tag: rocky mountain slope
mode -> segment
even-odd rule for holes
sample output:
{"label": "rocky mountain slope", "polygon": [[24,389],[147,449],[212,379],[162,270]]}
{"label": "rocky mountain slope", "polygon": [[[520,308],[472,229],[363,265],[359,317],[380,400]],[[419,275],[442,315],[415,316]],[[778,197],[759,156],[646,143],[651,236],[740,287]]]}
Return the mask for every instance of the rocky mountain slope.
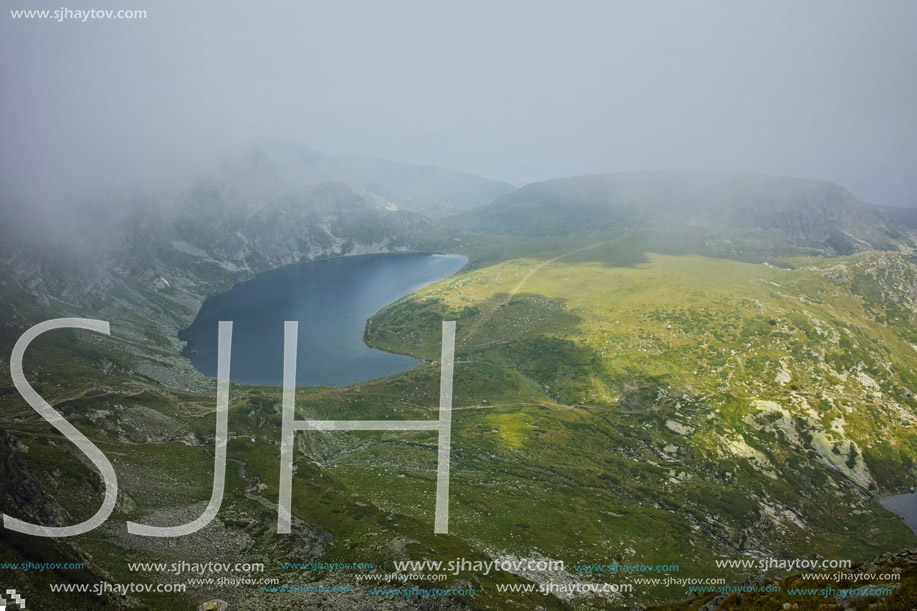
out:
{"label": "rocky mountain slope", "polygon": [[917,229],[917,207],[903,207],[875,206],[881,213],[893,219],[899,223],[911,229]]}
{"label": "rocky mountain slope", "polygon": [[457,209],[481,205],[512,189],[510,185],[440,168],[397,163],[368,157],[327,155],[303,145],[274,141],[261,143],[240,154],[234,154],[186,184],[134,192],[99,192],[70,203],[53,202],[27,210],[13,202],[3,202],[9,218],[0,229],[0,258],[7,276],[14,278],[33,295],[81,302],[106,296],[112,284],[111,273],[138,281],[168,281],[156,268],[173,261],[183,267],[187,261],[216,265],[226,271],[261,271],[292,262],[324,256],[366,252],[428,249],[451,233],[410,212],[410,208]]}
{"label": "rocky mountain slope", "polygon": [[[244,157],[230,161],[224,168],[232,174],[240,171],[247,181],[255,170],[270,183],[300,186],[332,181],[343,183],[359,195],[381,207],[419,212],[429,216],[440,216],[483,205],[497,197],[516,190],[512,185],[445,168],[396,162],[363,155],[329,155],[307,146],[287,141],[265,141],[253,146]],[[224,174],[217,179],[224,183],[228,176]]]}
{"label": "rocky mountain slope", "polygon": [[439,225],[414,212],[400,209],[404,203],[445,203],[459,207],[480,203],[502,188],[499,183],[446,170],[386,162],[367,158],[339,160],[302,146],[288,143],[270,143],[257,146],[183,185],[131,192],[101,192],[75,203],[26,210],[7,205],[9,222],[0,226],[0,312],[10,335],[29,326],[39,311],[42,318],[95,314],[113,322],[117,333],[131,333],[143,358],[156,354],[151,345],[163,350],[158,362],[145,365],[140,369],[169,384],[201,384],[183,359],[176,359],[177,331],[191,322],[204,298],[254,274],[291,263],[331,256],[393,252],[460,251],[456,231]]}

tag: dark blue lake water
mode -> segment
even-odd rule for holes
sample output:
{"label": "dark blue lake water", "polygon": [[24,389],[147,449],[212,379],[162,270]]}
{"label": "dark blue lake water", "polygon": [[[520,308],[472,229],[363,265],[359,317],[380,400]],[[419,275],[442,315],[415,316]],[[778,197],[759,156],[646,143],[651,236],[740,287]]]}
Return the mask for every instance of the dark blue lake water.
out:
{"label": "dark blue lake water", "polygon": [[917,493],[907,493],[886,497],[879,500],[884,508],[901,517],[907,526],[917,535]]}
{"label": "dark blue lake water", "polygon": [[193,325],[179,333],[179,338],[188,342],[183,354],[205,375],[216,377],[218,321],[233,321],[231,381],[256,385],[282,385],[284,321],[299,321],[297,386],[341,386],[375,379],[410,369],[418,364],[417,359],[369,348],[362,340],[366,321],[381,308],[433,282],[454,275],[468,260],[458,255],[402,254],[379,254],[329,259],[287,266],[261,274],[205,301]]}

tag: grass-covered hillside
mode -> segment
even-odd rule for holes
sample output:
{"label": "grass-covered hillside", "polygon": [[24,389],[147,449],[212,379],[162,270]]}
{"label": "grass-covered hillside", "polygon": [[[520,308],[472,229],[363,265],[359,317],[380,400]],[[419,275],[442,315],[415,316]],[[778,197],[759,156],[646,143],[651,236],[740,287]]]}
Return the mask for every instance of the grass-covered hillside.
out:
{"label": "grass-covered hillside", "polygon": [[[703,255],[704,249],[673,248],[665,233],[601,236],[553,243],[552,248],[466,271],[387,308],[372,321],[371,344],[435,360],[440,319],[458,320],[457,368],[490,365],[535,382],[545,398],[508,404],[456,394],[465,406],[456,429],[471,438],[456,441],[458,481],[468,476],[470,486],[455,483],[456,493],[474,495],[484,487],[498,510],[455,511],[459,530],[464,521],[490,545],[524,554],[526,547],[561,557],[603,555],[602,549],[625,550],[633,558],[679,557],[701,567],[713,557],[750,554],[865,558],[916,538],[876,503],[879,495],[908,490],[915,484],[917,352],[914,265],[900,254],[870,252],[839,259],[795,258],[754,263]],[[487,448],[487,475],[477,475],[481,448]]]}

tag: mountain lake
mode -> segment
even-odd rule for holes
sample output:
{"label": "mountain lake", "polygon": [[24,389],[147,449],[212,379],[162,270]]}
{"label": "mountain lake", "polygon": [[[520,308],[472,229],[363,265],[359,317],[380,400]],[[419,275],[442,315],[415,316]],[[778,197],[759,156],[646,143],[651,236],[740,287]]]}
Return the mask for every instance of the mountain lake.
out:
{"label": "mountain lake", "polygon": [[297,386],[343,386],[371,380],[408,370],[419,364],[419,360],[409,356],[390,353],[368,347],[363,340],[366,321],[380,309],[429,284],[453,275],[467,263],[467,257],[457,255],[407,253],[403,254],[380,254],[340,257],[290,265],[259,274],[226,292],[206,299],[192,325],[179,333],[179,338],[187,342],[182,354],[190,359],[195,368],[207,376],[216,377],[218,321],[233,321],[230,380],[252,385],[283,385],[283,338],[285,321],[299,321]]}

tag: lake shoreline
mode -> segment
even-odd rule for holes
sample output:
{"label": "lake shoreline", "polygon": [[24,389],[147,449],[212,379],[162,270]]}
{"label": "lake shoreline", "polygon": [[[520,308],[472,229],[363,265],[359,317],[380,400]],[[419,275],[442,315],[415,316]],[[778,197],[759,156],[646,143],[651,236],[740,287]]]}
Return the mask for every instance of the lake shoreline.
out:
{"label": "lake shoreline", "polygon": [[883,508],[899,517],[916,535],[917,533],[917,491],[889,496],[879,499],[879,501]]}
{"label": "lake shoreline", "polygon": [[369,346],[365,340],[374,316],[384,308],[428,285],[456,274],[469,263],[468,257],[460,254],[398,252],[336,256],[296,263],[266,271],[236,284],[226,291],[206,298],[192,324],[178,332],[178,338],[186,343],[181,355],[190,361],[195,370],[210,378],[216,374],[216,323],[220,320],[234,321],[231,381],[251,386],[274,387],[282,385],[282,331],[284,321],[299,320],[299,345],[297,363],[297,387],[339,388],[367,382],[415,368],[425,363],[422,359]]}

